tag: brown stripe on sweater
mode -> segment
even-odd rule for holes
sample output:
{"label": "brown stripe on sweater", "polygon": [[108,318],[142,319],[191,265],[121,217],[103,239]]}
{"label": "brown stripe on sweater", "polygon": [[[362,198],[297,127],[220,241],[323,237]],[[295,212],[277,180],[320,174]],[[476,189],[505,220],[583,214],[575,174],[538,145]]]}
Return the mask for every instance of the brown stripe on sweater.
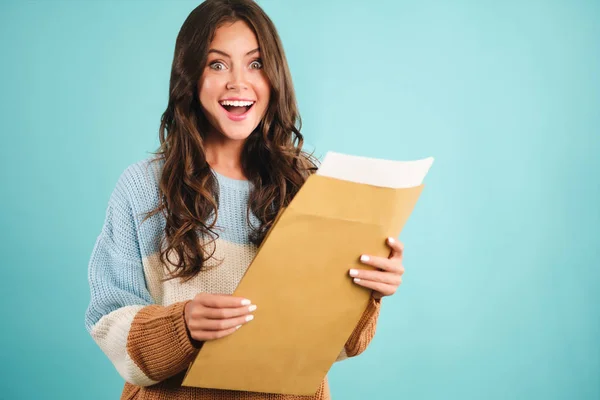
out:
{"label": "brown stripe on sweater", "polygon": [[187,332],[184,317],[184,311],[185,301],[166,306],[152,305],[142,308],[136,315],[133,320],[127,341],[127,351],[131,358],[147,377],[155,381],[162,381],[184,370],[193,360],[198,352]]}

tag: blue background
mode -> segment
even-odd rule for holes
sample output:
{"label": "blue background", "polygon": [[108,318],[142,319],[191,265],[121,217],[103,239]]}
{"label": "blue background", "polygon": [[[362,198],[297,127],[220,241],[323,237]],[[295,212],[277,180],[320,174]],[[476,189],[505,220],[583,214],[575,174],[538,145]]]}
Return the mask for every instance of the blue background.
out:
{"label": "blue background", "polygon": [[[400,160],[436,157],[422,196],[400,238],[406,246],[404,282],[395,296],[385,299],[376,337],[364,355],[334,365],[329,375],[334,399],[600,399],[600,257],[598,236],[600,219],[600,23],[599,1],[354,1],[260,0],[280,31],[291,68],[309,149],[315,148],[321,157],[328,150]],[[119,397],[123,380],[84,329],[84,312],[88,302],[87,262],[101,227],[109,195],[124,168],[157,148],[159,117],[166,106],[169,74],[177,32],[197,1],[129,1],[4,1],[0,3],[0,113],[2,124],[1,193],[2,310],[0,392],[5,399],[106,399]]]}

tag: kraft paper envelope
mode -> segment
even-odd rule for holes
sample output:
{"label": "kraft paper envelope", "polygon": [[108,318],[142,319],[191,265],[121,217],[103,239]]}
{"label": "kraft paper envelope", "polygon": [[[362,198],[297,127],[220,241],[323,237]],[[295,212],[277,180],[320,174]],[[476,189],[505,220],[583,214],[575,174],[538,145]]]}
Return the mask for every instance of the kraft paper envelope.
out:
{"label": "kraft paper envelope", "polygon": [[350,268],[371,269],[357,260],[362,253],[387,257],[390,251],[384,240],[387,236],[398,237],[414,207],[423,188],[422,182],[433,161],[432,157],[416,161],[390,161],[343,155],[329,152],[326,156],[317,174],[310,176],[287,208],[282,211],[233,295],[250,299],[257,307],[254,320],[244,325],[232,335],[205,343],[187,372],[182,384],[186,386],[301,395],[314,394],[341,351],[367,306],[372,291],[354,284],[348,274]]}

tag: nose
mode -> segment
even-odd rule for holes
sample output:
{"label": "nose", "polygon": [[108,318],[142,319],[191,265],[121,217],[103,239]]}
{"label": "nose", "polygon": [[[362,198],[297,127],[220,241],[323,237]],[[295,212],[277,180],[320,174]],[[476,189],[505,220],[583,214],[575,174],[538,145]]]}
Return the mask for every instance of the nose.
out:
{"label": "nose", "polygon": [[226,85],[227,89],[232,90],[244,90],[248,88],[243,68],[232,68],[231,72],[229,76],[229,79]]}

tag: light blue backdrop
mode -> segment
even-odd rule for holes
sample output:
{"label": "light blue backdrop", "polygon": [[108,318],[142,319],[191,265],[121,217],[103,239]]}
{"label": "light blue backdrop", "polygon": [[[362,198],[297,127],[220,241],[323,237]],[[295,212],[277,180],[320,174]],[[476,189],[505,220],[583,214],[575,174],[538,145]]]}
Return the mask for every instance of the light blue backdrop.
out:
{"label": "light blue backdrop", "polygon": [[[262,5],[278,27],[288,56],[309,146],[322,155],[328,150],[393,159],[436,158],[421,198],[401,237],[406,246],[404,282],[396,296],[385,300],[375,340],[362,356],[335,365],[330,372],[333,399],[600,399],[600,293],[599,289],[600,153],[600,3],[593,1],[298,1],[261,0]],[[8,399],[118,399],[123,381],[84,329],[84,312],[88,302],[87,262],[103,221],[108,197],[124,167],[145,157],[156,148],[159,118],[166,105],[169,73],[177,31],[197,1],[3,1],[0,6],[0,111],[2,119],[1,196],[2,307],[0,397]]]}

